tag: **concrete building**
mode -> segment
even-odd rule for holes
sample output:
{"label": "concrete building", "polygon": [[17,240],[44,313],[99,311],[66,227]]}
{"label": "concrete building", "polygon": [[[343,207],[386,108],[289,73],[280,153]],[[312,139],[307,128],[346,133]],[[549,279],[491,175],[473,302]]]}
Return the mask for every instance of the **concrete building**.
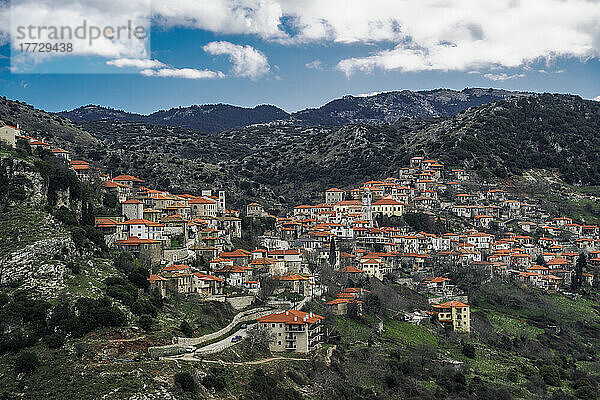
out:
{"label": "concrete building", "polygon": [[321,333],[323,317],[312,313],[308,313],[296,310],[288,310],[281,313],[271,314],[258,319],[259,327],[270,332],[272,337],[269,350],[279,352],[286,352],[309,353],[319,348],[321,344],[322,333]]}
{"label": "concrete building", "polygon": [[342,190],[337,188],[332,188],[325,191],[325,203],[328,204],[334,204],[344,200],[345,194],[346,193]]}

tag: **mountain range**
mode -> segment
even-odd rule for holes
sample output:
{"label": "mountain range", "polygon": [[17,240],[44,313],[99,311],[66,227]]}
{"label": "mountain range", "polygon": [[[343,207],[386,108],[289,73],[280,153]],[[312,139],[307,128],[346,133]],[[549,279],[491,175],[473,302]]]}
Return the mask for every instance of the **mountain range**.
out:
{"label": "mountain range", "polygon": [[509,98],[530,95],[524,92],[514,92],[496,89],[467,88],[461,91],[438,89],[427,91],[413,91],[405,90],[358,96],[347,96],[331,101],[319,108],[311,108],[291,113],[271,105],[261,105],[251,108],[239,107],[225,104],[195,105],[161,110],[147,115],[137,114],[96,105],[88,105],[69,111],[57,113],[76,122],[86,122],[104,120],[139,122],[185,128],[210,133],[259,124],[318,126],[341,126],[351,123],[378,125],[393,123],[403,118],[431,118],[453,116],[471,107]]}
{"label": "mountain range", "polygon": [[[393,175],[415,155],[437,158],[448,166],[475,171],[482,180],[505,179],[536,169],[549,171],[565,182],[575,185],[600,185],[600,103],[575,96],[559,94],[513,95],[509,92],[468,89],[464,92],[435,91],[427,92],[431,99],[413,109],[400,107],[408,93],[396,92],[371,96],[340,99],[310,113],[314,119],[317,111],[329,117],[321,121],[360,121],[339,126],[324,123],[309,126],[291,121],[254,124],[213,133],[140,121],[117,120],[110,118],[75,123],[61,115],[47,113],[24,103],[7,100],[0,101],[0,119],[7,123],[20,123],[24,129],[74,153],[74,157],[80,157],[106,169],[111,174],[129,173],[138,175],[150,185],[176,192],[196,193],[207,187],[226,188],[235,206],[241,206],[249,201],[260,201],[271,206],[279,204],[284,208],[289,205],[318,199],[325,188],[333,186],[348,187],[361,181]],[[469,98],[467,90],[476,92],[479,103],[504,94],[504,99],[456,112]],[[376,124],[365,124],[367,104],[373,104],[372,114],[380,113]],[[384,117],[392,115],[412,115],[412,119],[400,116],[394,123]],[[349,104],[361,105],[354,114],[348,114]],[[425,111],[430,118],[417,118]],[[421,92],[408,97],[426,96]],[[465,100],[458,106],[457,96]],[[439,115],[443,111],[452,115]]]}

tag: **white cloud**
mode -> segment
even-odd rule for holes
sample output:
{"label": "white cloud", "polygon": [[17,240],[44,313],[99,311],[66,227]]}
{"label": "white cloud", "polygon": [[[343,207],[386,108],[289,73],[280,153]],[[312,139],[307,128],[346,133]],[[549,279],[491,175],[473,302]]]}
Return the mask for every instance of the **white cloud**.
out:
{"label": "white cloud", "polygon": [[109,65],[121,68],[124,67],[133,67],[141,69],[159,68],[167,66],[165,64],[157,60],[149,59],[113,59],[115,60],[110,60],[105,63]]}
{"label": "white cloud", "polygon": [[190,79],[213,79],[222,78],[226,75],[219,71],[213,71],[206,69],[202,70],[190,68],[173,68],[158,60],[150,59],[118,59],[106,61],[107,65],[119,67],[132,67],[140,69],[140,73],[145,76],[162,77],[172,77]]}
{"label": "white cloud", "polygon": [[145,76],[160,77],[172,77],[190,79],[212,79],[223,78],[224,74],[220,71],[202,70],[187,68],[175,69],[177,68],[165,68],[156,70],[150,69],[145,69],[141,71],[141,74]]}
{"label": "white cloud", "polygon": [[153,2],[153,12],[158,23],[166,27],[181,26],[200,29],[223,34],[254,34],[266,39],[284,39],[288,36],[281,28],[281,19],[284,15],[281,2],[274,0],[163,0]]}
{"label": "white cloud", "polygon": [[[101,2],[86,0],[12,0],[9,8],[0,8],[0,21],[10,20],[10,32],[4,31],[9,25],[4,25],[0,30],[10,33],[13,49],[15,50],[20,42],[45,42],[58,43],[69,42],[73,44],[73,53],[84,55],[96,55],[113,58],[146,58],[148,37],[134,37],[133,30],[137,27],[143,28],[145,33],[149,32],[149,17],[151,10],[150,0],[132,0],[125,2],[118,0],[105,0]],[[117,28],[131,26],[130,35],[127,30]],[[39,29],[28,30],[30,25]]]}
{"label": "white cloud", "polygon": [[600,96],[598,96],[593,99],[595,101],[599,101],[600,103]]}
{"label": "white cloud", "polygon": [[224,41],[210,42],[203,47],[204,51],[214,55],[228,55],[233,65],[233,72],[235,76],[246,77],[255,80],[269,72],[270,68],[267,57],[263,53],[248,45],[243,46]]}
{"label": "white cloud", "polygon": [[184,25],[221,33],[255,34],[265,39],[293,45],[308,43],[361,43],[378,45],[370,54],[359,53],[340,61],[337,68],[348,75],[358,72],[370,72],[376,69],[406,71],[463,71],[518,68],[537,61],[551,61],[559,57],[570,57],[584,59],[598,56],[600,52],[600,2],[593,0],[504,0],[495,2],[475,0],[441,0],[425,1],[403,0],[345,0],[342,8],[338,1],[306,0],[201,0],[193,2],[181,0],[164,0],[155,8],[165,26]]}
{"label": "white cloud", "polygon": [[486,78],[493,81],[502,81],[520,78],[525,77],[525,74],[514,74],[510,75],[505,73],[496,74],[490,73],[488,73],[483,76]]}
{"label": "white cloud", "polygon": [[[494,68],[505,70],[525,67],[539,61],[550,63],[560,57],[582,59],[597,58],[600,54],[600,0],[508,0],[492,1],[470,0],[435,0],[425,1],[403,0],[345,0],[342,7],[339,1],[305,0],[163,0],[153,2],[153,17],[158,25],[168,29],[181,26],[221,34],[255,35],[265,40],[278,42],[286,45],[321,44],[326,46],[334,43],[371,45],[368,53],[363,46],[357,46],[351,54],[337,64],[337,68],[348,75],[359,72],[384,71],[488,71]],[[121,23],[130,19],[139,24],[150,19],[148,0],[105,0],[101,2],[89,0],[12,0],[13,20],[33,21],[45,25],[69,25],[87,19],[88,23],[103,24],[108,21]],[[147,58],[148,54],[142,43],[133,44],[125,41],[99,40],[93,48],[77,48],[79,52],[111,58]],[[242,67],[251,64],[240,62],[236,68],[234,58],[234,72],[256,79],[262,72]],[[0,44],[7,28],[6,8],[0,7]],[[261,67],[263,71],[269,66],[265,56]],[[244,54],[230,49],[222,54]]]}
{"label": "white cloud", "polygon": [[317,59],[311,62],[305,64],[305,67],[311,69],[318,70],[323,70],[322,61]]}

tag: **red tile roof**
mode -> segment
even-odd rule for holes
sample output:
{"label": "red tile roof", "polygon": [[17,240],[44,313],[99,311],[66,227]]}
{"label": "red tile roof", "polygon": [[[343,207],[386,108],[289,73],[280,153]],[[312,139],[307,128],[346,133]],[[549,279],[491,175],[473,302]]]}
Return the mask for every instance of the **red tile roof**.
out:
{"label": "red tile roof", "polygon": [[136,199],[130,199],[120,204],[143,204],[143,202]]}
{"label": "red tile roof", "polygon": [[110,218],[96,218],[95,221],[95,227],[115,227],[119,223],[115,220]]}
{"label": "red tile roof", "polygon": [[280,313],[272,314],[258,319],[257,321],[260,323],[283,323],[293,325],[303,325],[307,323],[315,323],[319,321],[324,319],[324,317],[311,313],[308,313],[296,310],[290,310]]}
{"label": "red tile roof", "polygon": [[468,305],[458,301],[453,300],[448,302],[440,304],[434,305],[431,307],[444,309],[451,308],[456,308],[471,307]]}
{"label": "red tile roof", "polygon": [[250,257],[252,253],[242,249],[236,249],[235,251],[229,252],[221,252],[219,256],[219,257],[226,258],[231,258]]}
{"label": "red tile roof", "polygon": [[343,273],[364,273],[364,271],[356,267],[352,266],[347,266],[340,268],[340,270],[339,271]]}
{"label": "red tile roof", "polygon": [[188,269],[192,268],[191,267],[186,265],[180,264],[173,264],[173,265],[163,268],[163,271],[182,271]]}
{"label": "red tile roof", "polygon": [[113,181],[123,181],[140,182],[144,182],[144,181],[134,176],[130,175],[119,175],[115,177],[114,176]]}

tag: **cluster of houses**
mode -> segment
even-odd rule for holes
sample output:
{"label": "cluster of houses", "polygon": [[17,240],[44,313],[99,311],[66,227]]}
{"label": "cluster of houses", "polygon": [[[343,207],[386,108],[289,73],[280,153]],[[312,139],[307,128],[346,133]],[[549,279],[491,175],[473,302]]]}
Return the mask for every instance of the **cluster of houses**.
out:
{"label": "cluster of houses", "polygon": [[[470,309],[465,299],[448,278],[436,274],[441,271],[461,269],[515,280],[546,291],[560,291],[569,287],[578,257],[584,252],[590,267],[600,267],[600,228],[565,217],[553,217],[534,203],[515,194],[510,186],[475,184],[466,170],[446,168],[440,161],[416,157],[395,176],[346,189],[332,188],[325,191],[322,203],[297,205],[284,216],[273,216],[259,203],[249,203],[243,213],[226,208],[226,191],[207,189],[198,194],[176,194],[149,188],[141,178],[126,174],[111,177],[94,170],[84,161],[72,161],[68,152],[19,134],[18,129],[2,127],[0,135],[26,140],[33,146],[47,146],[57,156],[65,159],[81,179],[98,180],[102,190],[118,200],[120,214],[96,218],[96,228],[103,232],[108,245],[145,261],[153,272],[149,276],[150,285],[164,296],[171,292],[197,295],[209,299],[235,294],[257,295],[266,283],[277,288],[274,293],[292,292],[304,298],[320,297],[332,313],[338,315],[362,311],[366,293],[359,284],[368,279],[410,282],[433,301],[428,313],[450,329],[459,332],[470,332]],[[294,309],[260,318],[259,326],[272,332],[272,350],[309,352],[319,344],[323,317]],[[274,218],[275,228],[259,238],[259,247],[255,249],[235,248],[234,241],[242,236],[242,218]],[[334,296],[327,296],[319,276],[312,273],[320,265],[329,265],[344,287]],[[425,216],[439,228],[437,233],[417,231],[402,218],[408,213]],[[590,285],[595,281],[589,270],[584,272],[584,283]]]}
{"label": "cluster of houses", "polygon": [[[333,240],[339,249],[335,251],[335,271],[355,283],[364,277],[398,279],[399,274],[419,280],[421,291],[437,300],[449,300],[433,304],[430,313],[436,315],[438,321],[458,332],[470,332],[469,305],[459,300],[464,298],[448,278],[435,275],[435,271],[463,268],[468,271],[482,272],[490,278],[499,276],[519,281],[536,288],[553,292],[569,289],[578,257],[584,253],[590,268],[600,267],[600,228],[595,225],[578,223],[567,217],[553,217],[534,203],[512,192],[510,185],[503,186],[474,184],[464,169],[448,169],[439,161],[413,156],[408,167],[400,169],[398,176],[378,181],[369,181],[357,187],[348,189],[332,188],[325,191],[324,202],[315,205],[305,204],[294,207],[288,216],[276,217],[276,231],[271,241],[285,241],[301,251],[312,262],[325,263],[331,260],[331,248]],[[407,213],[419,213],[429,217],[442,228],[438,234],[416,231],[405,223],[392,223]],[[326,303],[337,314],[346,314],[349,304],[360,304],[360,299],[343,292]],[[252,203],[247,206],[247,215],[261,216],[269,215],[260,204]],[[593,285],[595,275],[585,270],[582,283]],[[454,231],[445,229],[449,221],[461,229]]]}
{"label": "cluster of houses", "polygon": [[143,180],[132,175],[123,174],[111,178],[105,174],[101,176],[101,186],[104,191],[115,196],[119,200],[120,215],[96,218],[96,228],[104,232],[108,244],[121,250],[131,252],[152,266],[174,263],[183,263],[198,259],[209,260],[216,258],[225,247],[231,244],[232,239],[241,237],[242,227],[238,212],[226,208],[225,191],[214,192],[210,189],[203,190],[200,195],[182,194],[172,194],[167,191],[156,190],[145,187]]}

